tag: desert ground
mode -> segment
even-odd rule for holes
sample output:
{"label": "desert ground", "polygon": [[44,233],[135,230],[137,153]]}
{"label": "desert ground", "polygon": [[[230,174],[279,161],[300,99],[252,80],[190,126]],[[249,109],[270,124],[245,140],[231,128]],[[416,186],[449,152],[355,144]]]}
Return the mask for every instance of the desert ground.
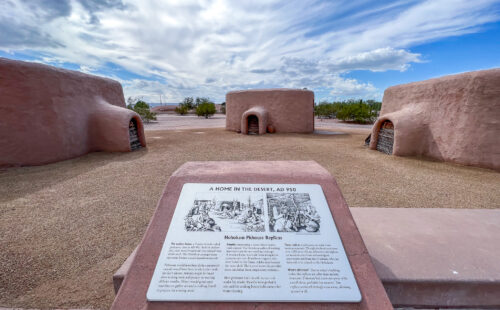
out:
{"label": "desert ground", "polygon": [[490,170],[419,159],[389,156],[369,149],[363,145],[370,126],[343,124],[332,120],[316,121],[316,127],[322,134],[269,134],[261,136],[247,136],[223,130],[224,117],[206,119],[194,117],[160,116],[159,122],[145,125],[148,147],[131,153],[94,153],[70,160],[38,167],[23,167],[2,169],[0,175],[0,307],[51,308],[109,308],[114,298],[112,276],[140,241],[162,191],[171,174],[186,161],[230,160],[315,160],[334,175],[350,207],[449,208],[500,208],[500,173]]}

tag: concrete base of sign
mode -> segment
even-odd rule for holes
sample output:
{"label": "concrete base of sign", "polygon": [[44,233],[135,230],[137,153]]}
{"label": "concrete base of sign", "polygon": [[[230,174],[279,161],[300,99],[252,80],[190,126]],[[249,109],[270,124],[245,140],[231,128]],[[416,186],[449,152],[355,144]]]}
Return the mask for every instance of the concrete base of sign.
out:
{"label": "concrete base of sign", "polygon": [[113,276],[113,283],[115,294],[117,294],[125,278],[136,255],[138,247],[136,247],[129,257],[126,260],[122,265],[115,273]]}
{"label": "concrete base of sign", "polygon": [[[214,309],[218,308],[237,309],[319,309],[392,309],[391,304],[377,275],[362,239],[345,201],[336,182],[329,172],[313,161],[288,161],[250,162],[189,162],[183,165],[171,176],[145,234],[130,265],[129,270],[117,295],[111,309],[164,309],[171,308],[194,309]],[[317,184],[321,185],[334,219],[362,295],[362,301],[358,303],[343,303],[243,302],[147,302],[146,293],[151,279],[182,188],[185,183],[244,183],[253,184],[257,183],[268,184],[274,183],[281,184]]]}
{"label": "concrete base of sign", "polygon": [[[375,208],[352,208],[351,211],[368,249],[377,272],[384,285],[393,305],[399,307],[428,307],[433,309],[443,307],[500,308],[500,266],[497,261],[500,254],[500,210],[419,209]],[[116,293],[127,273],[136,252],[135,250],[113,277]]]}
{"label": "concrete base of sign", "polygon": [[397,208],[352,208],[351,211],[363,237],[378,273],[394,306],[489,308],[500,308],[500,210],[419,209]]}

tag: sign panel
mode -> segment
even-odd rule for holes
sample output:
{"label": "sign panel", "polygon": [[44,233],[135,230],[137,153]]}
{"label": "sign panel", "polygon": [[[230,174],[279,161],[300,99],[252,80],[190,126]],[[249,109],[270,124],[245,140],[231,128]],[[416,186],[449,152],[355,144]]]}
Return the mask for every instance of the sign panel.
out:
{"label": "sign panel", "polygon": [[361,295],[326,200],[320,185],[312,184],[216,184],[186,183],[182,190],[147,293],[148,301],[230,301],[303,302],[361,302]]}

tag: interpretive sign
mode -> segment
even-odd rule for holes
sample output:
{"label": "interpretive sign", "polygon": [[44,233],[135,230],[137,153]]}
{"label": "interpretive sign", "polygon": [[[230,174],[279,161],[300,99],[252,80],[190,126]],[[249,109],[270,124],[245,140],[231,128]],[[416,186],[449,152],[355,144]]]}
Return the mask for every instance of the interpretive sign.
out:
{"label": "interpretive sign", "polygon": [[216,184],[186,183],[183,187],[147,293],[148,301],[220,301],[315,302],[361,302],[361,295],[322,189],[320,185],[312,184]]}

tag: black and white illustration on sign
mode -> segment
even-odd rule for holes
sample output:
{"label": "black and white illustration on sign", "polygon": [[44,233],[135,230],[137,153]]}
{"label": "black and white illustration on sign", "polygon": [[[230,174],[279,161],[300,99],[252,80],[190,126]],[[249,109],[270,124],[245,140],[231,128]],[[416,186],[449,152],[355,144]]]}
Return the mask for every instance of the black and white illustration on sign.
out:
{"label": "black and white illustration on sign", "polygon": [[201,301],[266,302],[361,302],[361,294],[321,186],[316,184],[232,184],[188,183],[183,186],[147,292],[147,300],[152,301]]}
{"label": "black and white illustration on sign", "polygon": [[269,231],[274,232],[291,232],[318,233],[320,230],[320,216],[312,204],[308,193],[266,193],[269,218]]}
{"label": "black and white illustration on sign", "polygon": [[209,200],[194,200],[193,204],[191,208],[184,219],[186,231],[211,231],[234,232],[265,232],[263,199],[253,200],[250,194],[247,199],[242,201],[235,198],[229,199],[223,195],[213,195],[213,198]]}

